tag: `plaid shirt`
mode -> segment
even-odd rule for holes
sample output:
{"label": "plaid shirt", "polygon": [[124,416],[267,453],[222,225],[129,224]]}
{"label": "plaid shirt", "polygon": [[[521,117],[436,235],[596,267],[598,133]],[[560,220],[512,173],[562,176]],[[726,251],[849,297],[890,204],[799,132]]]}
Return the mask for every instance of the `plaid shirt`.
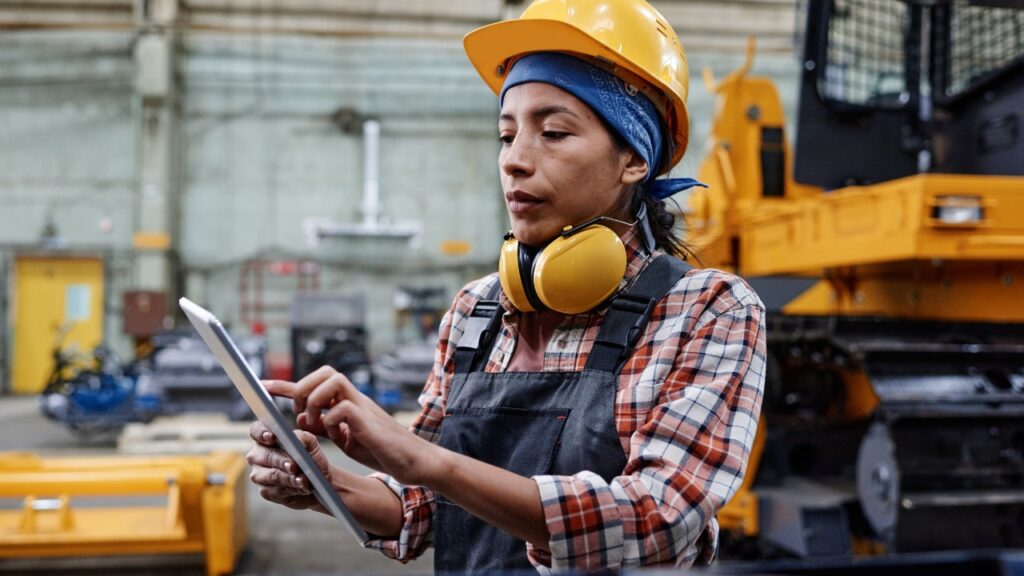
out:
{"label": "plaid shirt", "polygon": [[[535,476],[550,536],[550,554],[527,544],[528,557],[541,573],[560,570],[580,570],[662,564],[681,566],[710,563],[717,551],[718,527],[715,515],[740,486],[755,436],[765,377],[765,332],[763,303],[742,279],[718,270],[692,270],[655,307],[649,324],[619,376],[614,418],[628,462],[621,475],[608,482],[586,470],[571,476]],[[454,350],[469,314],[499,278],[494,274],[466,285],[442,321],[434,366],[420,399],[423,409],[411,428],[414,433],[437,443],[454,372]],[[425,487],[401,485],[385,475],[377,475],[402,499],[405,523],[397,540],[378,540],[370,543],[388,556],[405,562],[419,556],[431,542],[434,494]],[[565,318],[546,345],[543,371],[582,371],[607,308]],[[502,293],[503,322],[484,371],[504,372],[515,348],[519,315]],[[648,264],[635,233],[624,236],[629,258],[623,288]]]}

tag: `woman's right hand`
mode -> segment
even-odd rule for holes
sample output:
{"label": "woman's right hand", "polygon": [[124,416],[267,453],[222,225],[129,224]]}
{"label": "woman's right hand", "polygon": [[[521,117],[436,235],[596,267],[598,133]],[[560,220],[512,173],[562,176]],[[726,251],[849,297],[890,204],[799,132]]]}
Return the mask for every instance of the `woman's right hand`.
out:
{"label": "woman's right hand", "polygon": [[[308,479],[291,456],[277,445],[277,439],[267,426],[257,420],[250,427],[250,437],[257,443],[245,456],[251,468],[250,480],[259,487],[259,495],[269,501],[295,509],[311,509],[323,511],[322,507],[314,496]],[[314,434],[296,429],[295,434],[326,478],[330,479],[330,473],[327,459]]]}

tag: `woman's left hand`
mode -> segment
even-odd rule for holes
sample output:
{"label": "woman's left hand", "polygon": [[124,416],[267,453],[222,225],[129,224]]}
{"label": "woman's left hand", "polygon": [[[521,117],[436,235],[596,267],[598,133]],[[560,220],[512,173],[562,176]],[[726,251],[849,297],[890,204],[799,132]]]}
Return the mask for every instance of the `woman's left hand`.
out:
{"label": "woman's left hand", "polygon": [[408,431],[374,402],[356,389],[347,377],[328,366],[324,366],[295,383],[280,381],[264,381],[267,391],[273,395],[291,398],[294,402],[299,428],[330,437],[348,456],[369,467],[388,474],[403,484],[412,485],[424,484],[431,475],[431,468],[438,465],[438,447]]}

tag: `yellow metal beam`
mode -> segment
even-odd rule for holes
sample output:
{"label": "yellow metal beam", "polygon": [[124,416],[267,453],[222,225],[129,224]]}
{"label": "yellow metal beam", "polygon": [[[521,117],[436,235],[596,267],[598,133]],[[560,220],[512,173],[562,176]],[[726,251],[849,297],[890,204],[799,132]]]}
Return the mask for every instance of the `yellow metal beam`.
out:
{"label": "yellow metal beam", "polygon": [[[1024,177],[971,176],[927,174],[912,176],[868,187],[853,187],[790,202],[783,211],[746,222],[741,237],[740,273],[749,276],[811,272],[823,269],[912,261],[952,260],[991,261],[1024,261],[1024,198]],[[983,210],[983,220],[959,224],[943,222],[934,218],[932,212],[943,198],[976,197]]]}
{"label": "yellow metal beam", "polygon": [[824,279],[785,306],[783,310],[788,315],[851,315],[858,316],[881,315],[894,318],[959,321],[982,321],[1006,323],[1024,323],[1024,261],[913,261],[826,271]]}
{"label": "yellow metal beam", "polygon": [[26,494],[33,494],[46,496],[58,494],[70,488],[78,496],[155,494],[167,492],[169,487],[180,481],[179,472],[172,469],[163,470],[118,470],[47,472],[7,472],[0,480],[0,497],[10,498]]}
{"label": "yellow metal beam", "polygon": [[[208,575],[230,574],[247,539],[245,461],[240,454],[223,452],[202,456],[143,458],[124,457],[45,459],[26,453],[0,454],[0,498],[23,498],[21,510],[0,511],[0,557],[97,556],[124,554],[172,554],[205,553]],[[118,498],[157,494],[166,502],[161,506],[118,505]],[[111,501],[102,507],[76,508],[76,498],[108,497]]]}

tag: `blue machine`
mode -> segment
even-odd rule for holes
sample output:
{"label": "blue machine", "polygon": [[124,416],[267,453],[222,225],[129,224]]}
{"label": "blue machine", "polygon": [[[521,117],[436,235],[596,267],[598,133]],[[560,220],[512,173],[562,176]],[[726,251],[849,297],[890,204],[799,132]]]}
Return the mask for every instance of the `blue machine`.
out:
{"label": "blue machine", "polygon": [[[66,425],[74,433],[85,438],[118,430],[132,422],[147,422],[158,416],[190,412],[223,413],[233,420],[252,419],[252,412],[208,350],[192,332],[173,330],[154,335],[152,351],[128,365],[123,365],[115,353],[102,344],[89,354],[79,353],[68,347],[58,347],[54,352],[54,370],[39,400],[41,411],[46,417]],[[262,376],[265,362],[266,342],[264,337],[240,337],[237,341],[250,365]]]}
{"label": "blue machine", "polygon": [[76,434],[85,437],[117,430],[129,422],[148,421],[161,412],[161,398],[148,384],[149,377],[135,366],[125,370],[116,354],[104,345],[100,345],[86,358],[66,348],[59,348],[54,352],[55,366],[47,385],[39,399],[41,412],[49,418],[67,425]]}

